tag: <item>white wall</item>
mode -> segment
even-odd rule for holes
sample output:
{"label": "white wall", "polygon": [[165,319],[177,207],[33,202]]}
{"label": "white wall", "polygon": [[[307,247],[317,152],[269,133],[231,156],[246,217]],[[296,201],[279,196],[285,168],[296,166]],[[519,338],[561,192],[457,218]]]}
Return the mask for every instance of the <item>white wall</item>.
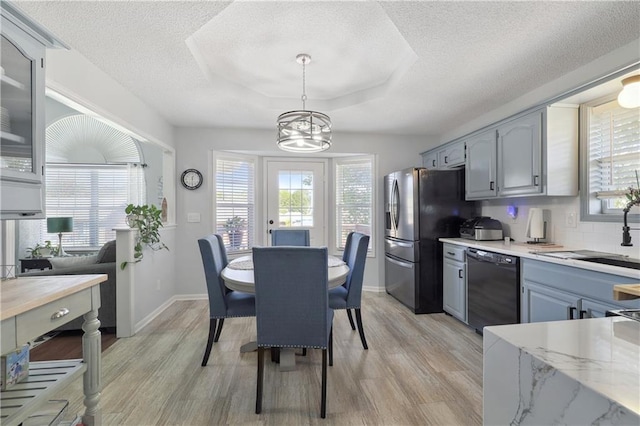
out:
{"label": "white wall", "polygon": [[[172,159],[174,146],[173,127],[152,109],[108,75],[91,63],[76,51],[58,50],[47,50],[46,84],[48,88],[72,102],[74,108],[84,113],[94,113],[106,119],[120,130],[161,147],[153,152],[154,161],[163,161],[162,157]],[[134,318],[135,324],[144,323],[167,304],[175,293],[175,257],[181,250],[177,245],[175,239],[176,229],[170,226],[161,232],[163,240],[171,251],[154,252],[145,251],[145,260],[135,266],[135,282]],[[156,202],[157,196],[153,187],[157,185],[157,177],[154,182],[149,182],[154,198],[149,202]],[[161,170],[173,170],[173,165],[161,164],[153,165]],[[174,193],[173,186],[167,189],[165,184],[165,191],[172,197]],[[167,176],[166,180],[174,184],[173,176]],[[147,148],[146,153],[151,155]],[[170,201],[173,205],[173,197]]]}
{"label": "white wall", "polygon": [[[177,223],[179,231],[176,236],[176,244],[179,249],[176,260],[176,275],[181,278],[176,289],[177,295],[203,295],[206,291],[200,255],[197,243],[197,239],[213,232],[213,189],[211,185],[212,169],[212,161],[211,152],[228,150],[252,152],[282,157],[284,153],[275,149],[275,131],[252,130],[180,128],[176,130],[177,150],[177,161],[176,180],[185,168],[195,168],[201,171],[205,177],[202,187],[194,191],[178,187],[177,200],[178,204]],[[420,165],[421,159],[418,155],[434,142],[422,137],[334,133],[330,154],[364,153],[377,155],[376,250],[376,258],[367,258],[364,285],[368,290],[384,290],[383,204],[382,206],[383,192],[382,179],[384,175],[399,169]],[[201,213],[201,223],[186,223],[186,213]],[[258,221],[262,213],[262,209],[258,208]]]}

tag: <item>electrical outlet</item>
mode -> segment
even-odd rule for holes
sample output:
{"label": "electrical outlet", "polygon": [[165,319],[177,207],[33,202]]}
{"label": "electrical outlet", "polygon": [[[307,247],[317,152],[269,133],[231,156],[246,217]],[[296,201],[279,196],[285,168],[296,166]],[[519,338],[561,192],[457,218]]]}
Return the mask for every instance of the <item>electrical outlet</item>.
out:
{"label": "electrical outlet", "polygon": [[201,219],[200,213],[188,213],[187,216],[187,222],[190,223],[198,223],[202,220]]}
{"label": "electrical outlet", "polygon": [[569,228],[576,228],[577,224],[577,215],[575,211],[569,211],[565,212],[565,226]]}

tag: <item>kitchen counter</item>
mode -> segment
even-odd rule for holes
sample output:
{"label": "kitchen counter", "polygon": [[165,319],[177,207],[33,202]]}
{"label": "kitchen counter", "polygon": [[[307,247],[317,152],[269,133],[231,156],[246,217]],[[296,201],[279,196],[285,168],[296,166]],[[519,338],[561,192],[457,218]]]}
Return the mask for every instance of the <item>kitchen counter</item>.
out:
{"label": "kitchen counter", "polygon": [[506,244],[502,241],[478,241],[460,238],[440,238],[441,242],[469,247],[515,256],[568,266],[627,277],[640,279],[640,270],[590,262],[583,261],[578,259],[564,259],[545,256],[540,254],[547,252],[580,250],[580,248],[575,248],[563,246],[542,246],[523,243],[513,242]]}
{"label": "kitchen counter", "polygon": [[483,368],[483,422],[488,425],[503,424],[640,424],[640,322],[618,317],[608,317],[570,321],[561,321],[486,327],[484,331]]}

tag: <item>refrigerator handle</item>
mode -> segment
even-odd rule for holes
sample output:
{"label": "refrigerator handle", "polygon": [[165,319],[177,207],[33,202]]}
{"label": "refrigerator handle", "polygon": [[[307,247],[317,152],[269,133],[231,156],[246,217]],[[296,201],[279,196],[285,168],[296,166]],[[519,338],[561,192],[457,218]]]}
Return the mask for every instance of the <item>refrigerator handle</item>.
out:
{"label": "refrigerator handle", "polygon": [[407,262],[403,262],[392,258],[388,256],[385,256],[386,260],[392,263],[405,268],[411,268],[415,265],[414,264]]}
{"label": "refrigerator handle", "polygon": [[393,185],[393,190],[392,194],[393,200],[393,218],[394,228],[396,229],[398,228],[399,220],[399,189],[397,179],[395,179]]}

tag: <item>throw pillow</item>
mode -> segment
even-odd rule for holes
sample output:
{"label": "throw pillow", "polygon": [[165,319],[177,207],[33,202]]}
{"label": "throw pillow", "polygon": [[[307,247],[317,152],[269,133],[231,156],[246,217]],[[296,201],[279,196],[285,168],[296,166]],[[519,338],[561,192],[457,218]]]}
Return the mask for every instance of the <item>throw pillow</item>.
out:
{"label": "throw pillow", "polygon": [[48,259],[52,266],[52,270],[74,267],[83,265],[94,264],[96,263],[98,256],[96,255],[89,255],[87,256],[80,256],[58,257],[53,257]]}
{"label": "throw pillow", "polygon": [[112,240],[104,244],[98,253],[97,258],[97,263],[108,263],[116,261],[116,241]]}

